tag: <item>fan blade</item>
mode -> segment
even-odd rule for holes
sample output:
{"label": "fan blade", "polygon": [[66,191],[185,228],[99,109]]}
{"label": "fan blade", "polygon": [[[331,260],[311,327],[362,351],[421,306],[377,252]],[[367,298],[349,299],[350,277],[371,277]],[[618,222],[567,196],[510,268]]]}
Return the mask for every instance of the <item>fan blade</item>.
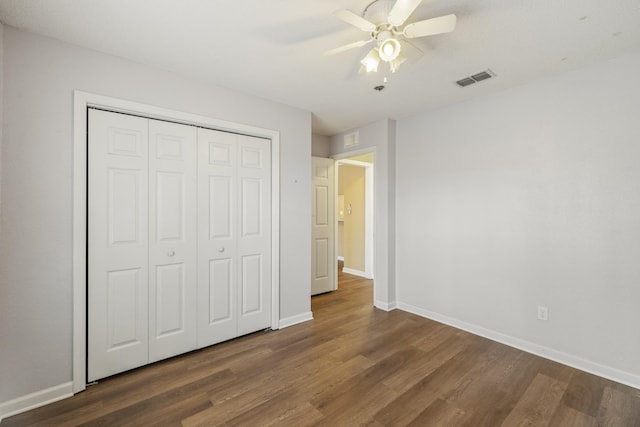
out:
{"label": "fan blade", "polygon": [[343,9],[344,10],[339,10],[333,13],[333,17],[334,16],[349,24],[354,26],[362,30],[362,31],[371,32],[375,31],[376,25],[370,22],[358,15],[349,10]]}
{"label": "fan blade", "polygon": [[393,26],[397,27],[402,25],[409,17],[420,4],[423,0],[397,0],[390,12],[388,18],[388,22]]}
{"label": "fan blade", "polygon": [[407,25],[404,29],[402,34],[408,39],[450,32],[454,30],[456,25],[456,16],[452,14],[440,17],[417,22]]}
{"label": "fan blade", "polygon": [[339,53],[355,48],[361,47],[373,41],[373,39],[368,40],[364,41],[359,41],[345,45],[344,45],[340,47],[329,50],[325,52],[324,53],[325,56],[333,55]]}

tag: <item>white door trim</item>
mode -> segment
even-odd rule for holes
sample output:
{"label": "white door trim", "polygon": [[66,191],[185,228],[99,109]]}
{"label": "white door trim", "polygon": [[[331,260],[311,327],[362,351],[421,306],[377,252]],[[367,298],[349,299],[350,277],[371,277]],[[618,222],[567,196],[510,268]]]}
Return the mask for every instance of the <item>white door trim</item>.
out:
{"label": "white door trim", "polygon": [[271,176],[272,184],[272,292],[271,300],[272,306],[271,329],[279,329],[279,264],[279,248],[280,240],[279,225],[280,187],[279,183],[280,135],[278,131],[241,124],[134,102],[80,91],[74,91],[73,182],[73,325],[73,392],[77,393],[85,389],[86,381],[86,285],[87,197],[87,107],[93,107],[157,119],[199,126],[264,138],[271,140],[272,148],[271,158],[272,166]]}

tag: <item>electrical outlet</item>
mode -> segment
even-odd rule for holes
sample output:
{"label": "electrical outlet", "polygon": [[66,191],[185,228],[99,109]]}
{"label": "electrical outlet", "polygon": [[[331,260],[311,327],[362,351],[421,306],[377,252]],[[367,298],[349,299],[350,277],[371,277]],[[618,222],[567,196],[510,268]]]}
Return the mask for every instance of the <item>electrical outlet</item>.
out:
{"label": "electrical outlet", "polygon": [[548,319],[548,307],[544,306],[538,306],[538,309],[537,316],[539,320],[547,321]]}

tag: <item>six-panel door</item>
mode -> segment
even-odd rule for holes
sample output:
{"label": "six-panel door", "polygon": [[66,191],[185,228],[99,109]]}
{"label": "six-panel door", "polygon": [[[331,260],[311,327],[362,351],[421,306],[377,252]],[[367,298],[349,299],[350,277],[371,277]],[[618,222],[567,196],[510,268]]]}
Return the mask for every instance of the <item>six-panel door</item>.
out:
{"label": "six-panel door", "polygon": [[311,294],[315,295],[336,290],[336,275],[337,261],[334,255],[335,249],[335,226],[334,207],[335,203],[334,176],[334,159],[312,157],[312,231]]}
{"label": "six-panel door", "polygon": [[192,350],[196,348],[196,283],[197,217],[196,213],[197,181],[196,167],[197,145],[195,127],[155,120],[149,120],[149,314],[149,363]]}
{"label": "six-panel door", "polygon": [[238,336],[269,327],[271,323],[271,211],[270,159],[271,157],[269,141],[259,138],[242,135],[237,135],[238,173],[237,181],[239,186],[238,213],[240,220],[238,234],[238,268],[237,275],[239,283],[237,308],[238,312]]}
{"label": "six-panel door", "polygon": [[146,120],[135,117],[89,109],[88,184],[88,320],[88,382],[145,364],[148,360],[148,279],[149,275],[148,250],[148,125]]}
{"label": "six-panel door", "polygon": [[237,151],[235,134],[204,129],[198,129],[198,228],[200,236],[198,243],[198,346],[206,346],[237,336],[237,312],[235,305],[237,298],[237,230],[238,226],[237,207],[236,156]]}

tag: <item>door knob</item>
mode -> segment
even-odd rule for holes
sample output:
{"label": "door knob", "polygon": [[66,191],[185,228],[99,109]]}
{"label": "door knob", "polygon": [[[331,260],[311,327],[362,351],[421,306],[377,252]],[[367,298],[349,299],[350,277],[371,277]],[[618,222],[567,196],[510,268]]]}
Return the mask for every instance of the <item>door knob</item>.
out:
{"label": "door knob", "polygon": [[169,251],[167,254],[167,256],[172,257],[175,255],[175,251]]}
{"label": "door knob", "polygon": [[222,253],[226,250],[225,249],[224,247],[220,247],[218,250],[218,252]]}

